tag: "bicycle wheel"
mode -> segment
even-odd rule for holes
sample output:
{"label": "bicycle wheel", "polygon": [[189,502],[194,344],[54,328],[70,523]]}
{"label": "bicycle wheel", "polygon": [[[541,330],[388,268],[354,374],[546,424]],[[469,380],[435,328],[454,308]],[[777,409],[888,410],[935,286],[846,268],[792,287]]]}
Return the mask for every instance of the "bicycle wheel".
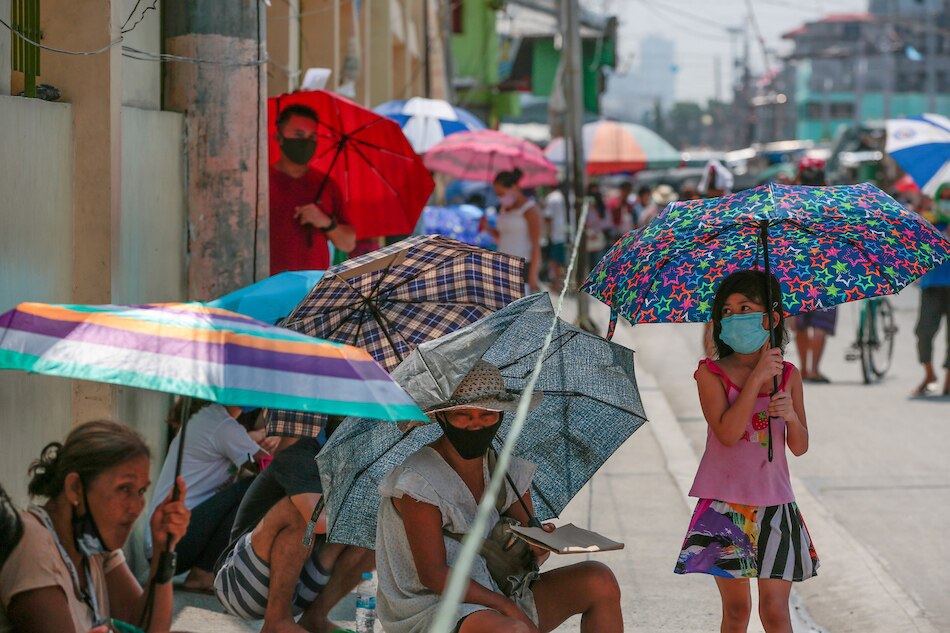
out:
{"label": "bicycle wheel", "polygon": [[860,312],[860,318],[857,336],[857,345],[859,349],[862,373],[863,380],[865,384],[870,384],[875,380],[876,376],[872,363],[873,317],[873,301],[868,300],[864,302]]}
{"label": "bicycle wheel", "polygon": [[872,306],[870,353],[870,365],[877,378],[882,378],[891,366],[892,358],[897,329],[891,303],[886,299],[882,298],[872,302]]}

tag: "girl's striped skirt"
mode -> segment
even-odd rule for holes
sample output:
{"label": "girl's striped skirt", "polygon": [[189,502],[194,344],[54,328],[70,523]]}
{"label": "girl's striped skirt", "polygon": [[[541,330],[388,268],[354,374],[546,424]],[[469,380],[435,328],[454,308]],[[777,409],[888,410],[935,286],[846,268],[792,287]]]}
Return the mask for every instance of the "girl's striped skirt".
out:
{"label": "girl's striped skirt", "polygon": [[773,506],[751,506],[701,498],[695,509],[674,571],[679,574],[704,573],[726,578],[763,578],[801,581],[816,575],[819,564],[819,559],[796,503]]}

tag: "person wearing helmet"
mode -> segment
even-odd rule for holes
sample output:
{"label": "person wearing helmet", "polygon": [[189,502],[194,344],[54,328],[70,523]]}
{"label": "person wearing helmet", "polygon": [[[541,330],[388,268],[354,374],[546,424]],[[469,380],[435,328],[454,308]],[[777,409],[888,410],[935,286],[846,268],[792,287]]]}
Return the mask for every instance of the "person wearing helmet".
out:
{"label": "person wearing helmet", "polygon": [[[834,335],[837,317],[837,308],[833,306],[826,309],[800,314],[791,320],[801,361],[801,371],[803,380],[815,383],[827,383],[831,381],[821,373],[819,368],[826,342],[826,337]],[[806,156],[799,161],[797,173],[797,184],[809,186],[826,186],[825,161],[819,158]]]}

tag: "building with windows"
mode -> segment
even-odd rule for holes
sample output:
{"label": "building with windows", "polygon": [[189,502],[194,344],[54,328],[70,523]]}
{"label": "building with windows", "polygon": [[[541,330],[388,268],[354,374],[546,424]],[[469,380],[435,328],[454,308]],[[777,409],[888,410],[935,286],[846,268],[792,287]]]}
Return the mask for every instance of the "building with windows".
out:
{"label": "building with windows", "polygon": [[784,69],[768,79],[751,100],[756,141],[768,141],[793,136],[801,139],[824,140],[831,139],[839,128],[866,121],[916,115],[926,111],[950,112],[950,0],[871,0],[869,13],[832,14],[786,33],[783,37],[793,43],[793,51],[786,57]]}

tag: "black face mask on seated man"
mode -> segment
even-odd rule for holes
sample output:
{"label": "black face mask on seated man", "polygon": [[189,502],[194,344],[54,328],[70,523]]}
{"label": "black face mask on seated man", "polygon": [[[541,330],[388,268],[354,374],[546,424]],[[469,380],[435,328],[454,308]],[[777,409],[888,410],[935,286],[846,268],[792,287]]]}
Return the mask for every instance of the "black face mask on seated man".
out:
{"label": "black face mask on seated man", "polygon": [[503,413],[499,413],[499,419],[496,424],[476,430],[461,429],[450,424],[444,413],[438,413],[436,418],[448,440],[463,459],[470,460],[479,458],[486,454],[499,430],[502,422]]}

